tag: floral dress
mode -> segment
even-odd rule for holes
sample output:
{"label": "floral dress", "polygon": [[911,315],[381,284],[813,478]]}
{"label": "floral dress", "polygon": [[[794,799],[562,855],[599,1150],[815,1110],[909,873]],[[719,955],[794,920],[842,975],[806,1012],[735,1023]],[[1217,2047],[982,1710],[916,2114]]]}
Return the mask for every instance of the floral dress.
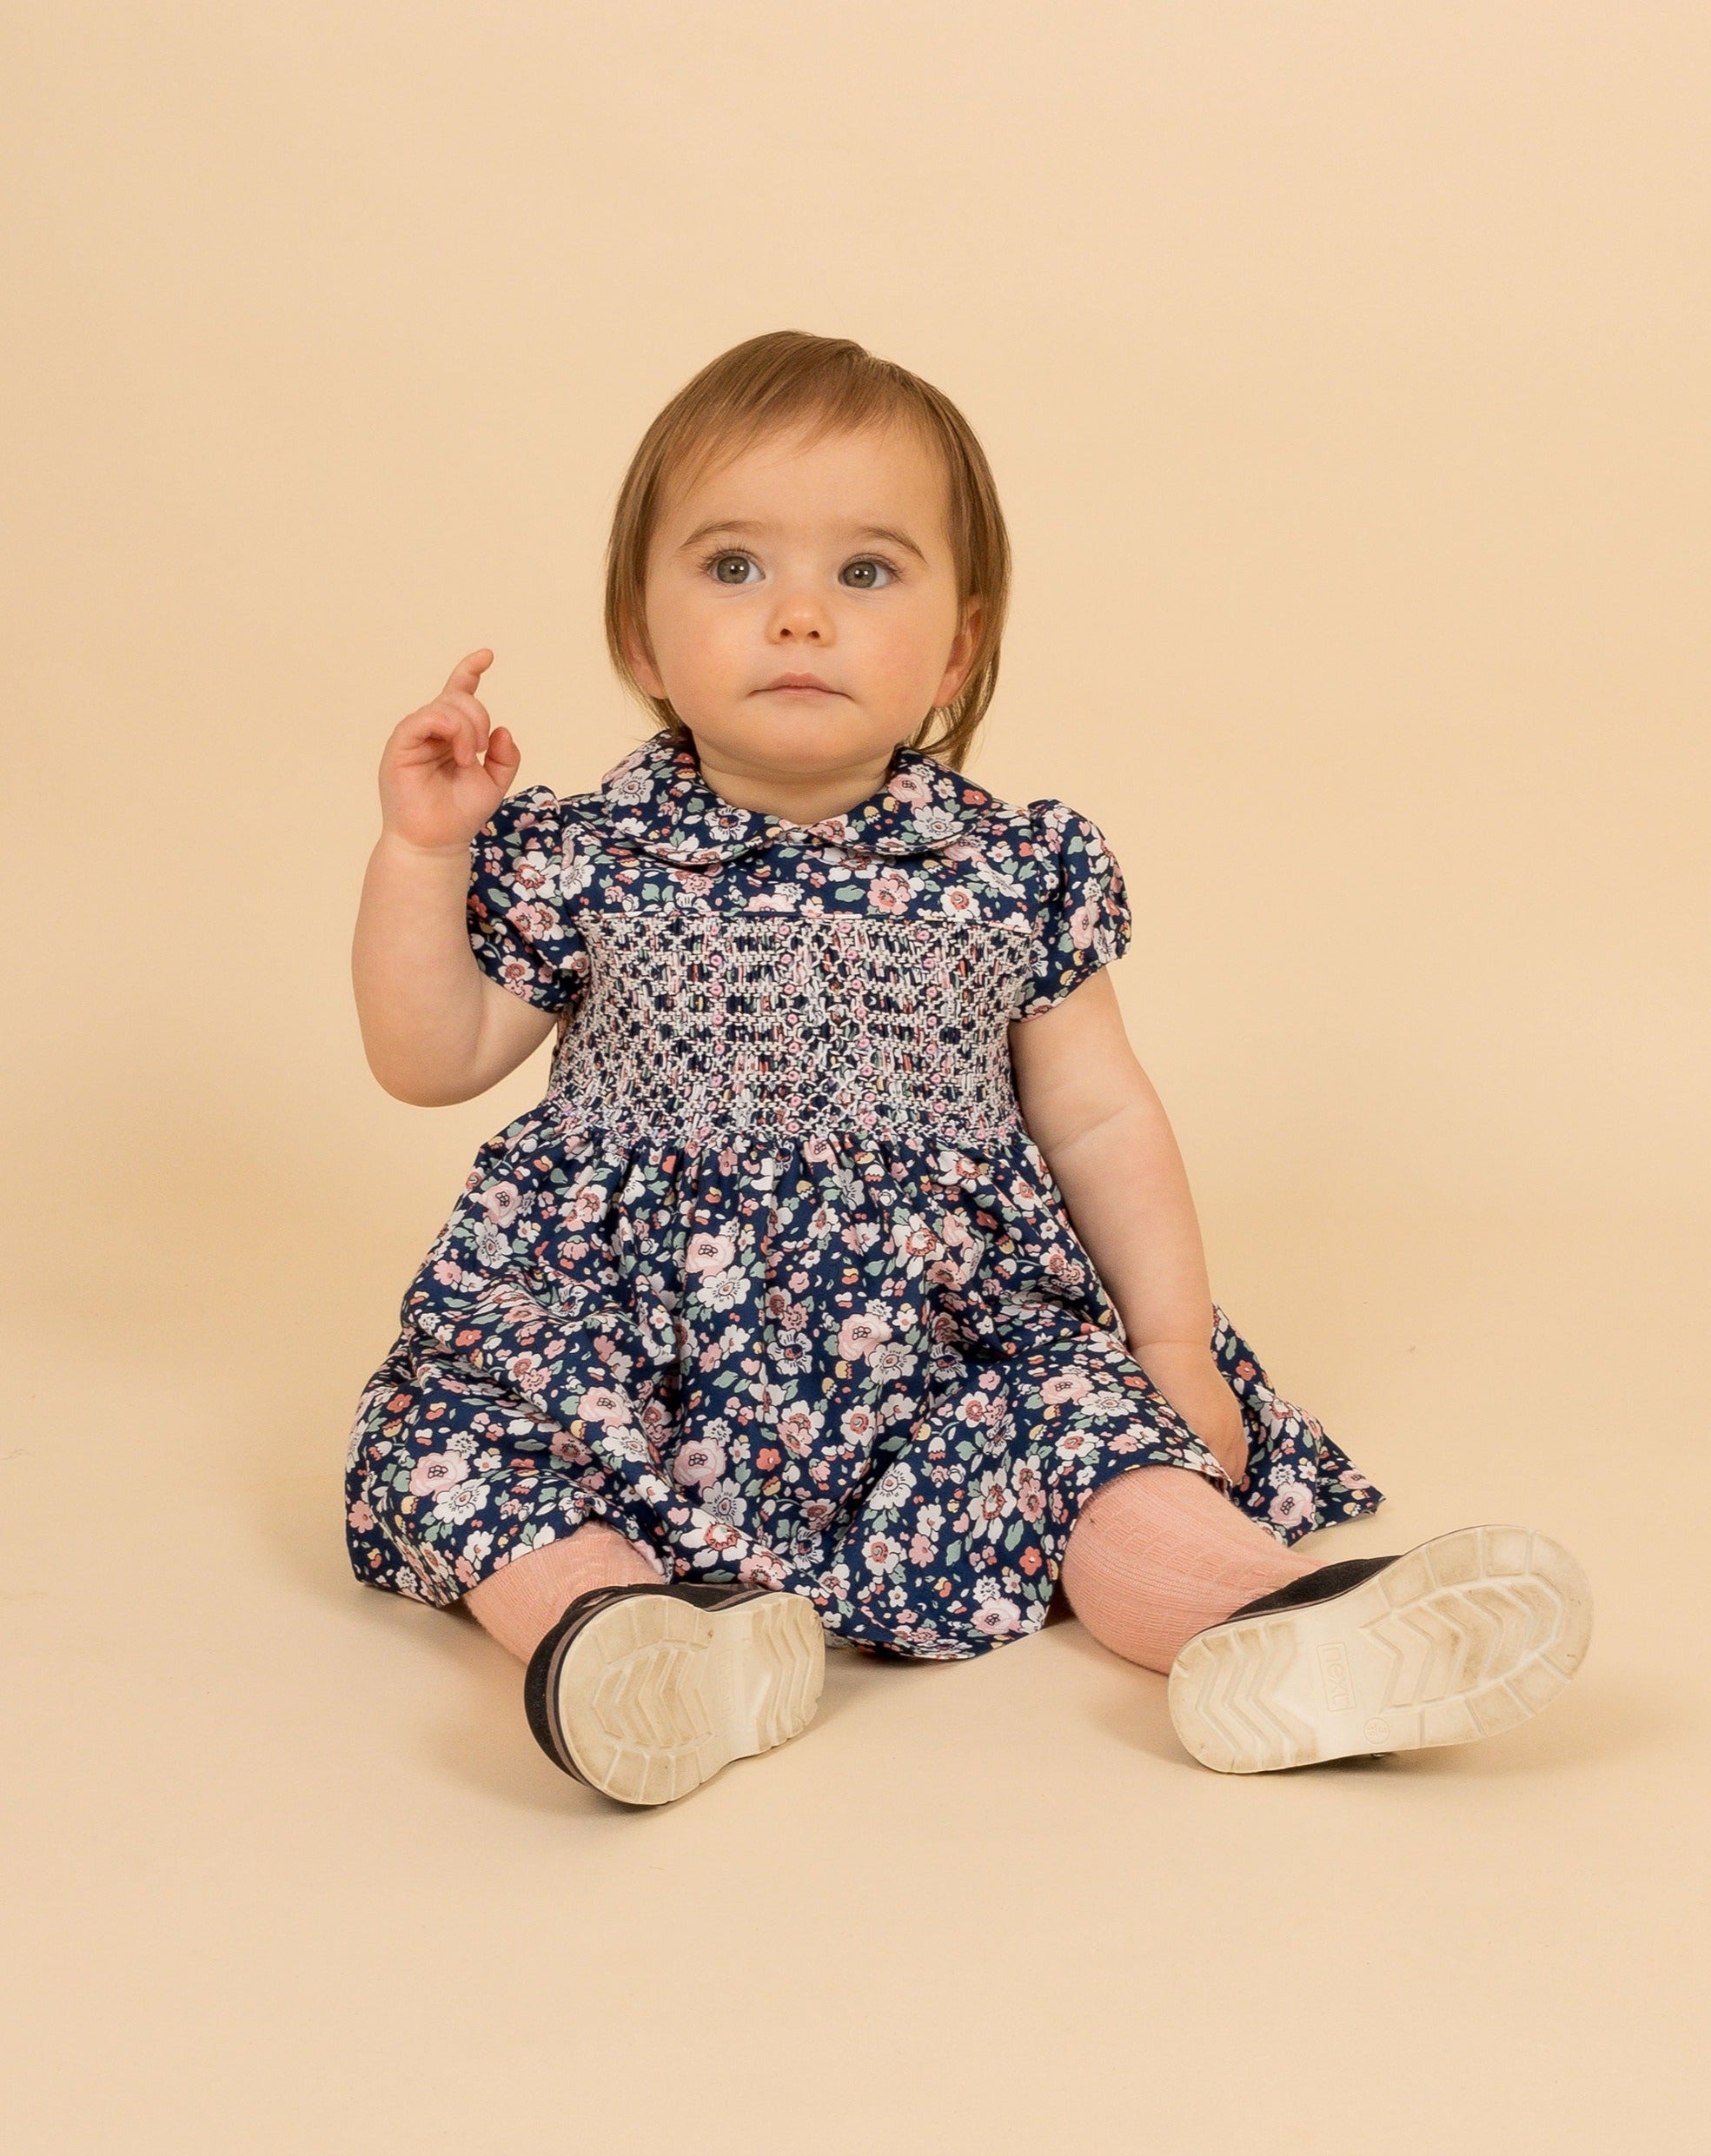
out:
{"label": "floral dress", "polygon": [[832,1639],[912,1657],[965,1658],[1038,1629],[1079,1508],[1111,1477],[1151,1463],[1197,1471],[1284,1543],[1383,1502],[1316,1421],[1280,1396],[1220,1310],[1210,1344],[1243,1411],[1250,1460],[1239,1486],[1148,1379],[1018,1111],[1007,1027],[1050,1008],[1126,948],[1131,922],[1120,869],[1095,824],[1057,799],[1012,806],[924,753],[899,746],[884,786],[860,806],[809,826],[727,804],[706,784],[692,745],[663,730],[619,760],[594,791],[563,798],[539,784],[510,795],[474,841],[467,920],[476,960],[503,987],[559,1018],[546,1097],[481,1146],[454,1208],[402,1299],[398,1338],[361,1395],[348,1451],[348,1549],[361,1581],[442,1607],[524,1553],[599,1519],[631,1538],[669,1579],[760,1582],[809,1596]]}

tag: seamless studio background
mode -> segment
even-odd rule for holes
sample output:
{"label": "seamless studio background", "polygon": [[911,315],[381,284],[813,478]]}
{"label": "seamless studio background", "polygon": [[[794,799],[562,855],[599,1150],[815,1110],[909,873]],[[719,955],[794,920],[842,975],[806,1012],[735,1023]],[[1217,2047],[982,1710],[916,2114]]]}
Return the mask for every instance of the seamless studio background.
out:
{"label": "seamless studio background", "polygon": [[[1493,2149],[1525,2125],[1559,2148],[1688,2147],[1705,1765],[1706,624],[1711,41],[1701,10],[1676,5],[940,4],[90,5],[4,11],[9,924],[7,1417],[0,1454],[6,1906],[21,1951],[0,2020],[18,2148],[266,2151],[738,2148]],[[1007,798],[1060,795],[1102,823],[1128,875],[1137,925],[1117,985],[1190,1163],[1220,1302],[1384,1491],[1383,1510],[1323,1537],[1327,1562],[1489,1518],[1538,1524],[1582,1556],[1599,1600],[1591,1656],[1562,1702],[1488,1745],[1243,1779],[1209,1775],[1175,1745],[1161,1679],[1115,1662],[1070,1625],[961,1666],[832,1668],[815,1729],[659,1816],[616,1812],[553,1773],[523,1729],[516,1670],[473,1628],[359,1590],[344,1569],[337,1485],[354,1401],[479,1143],[539,1096],[545,1055],[481,1101],[424,1112],[385,1097],[362,1063],[347,963],[384,737],[474,645],[495,649],[487,700],[523,746],[521,782],[584,789],[647,729],[608,675],[599,634],[600,547],[625,461],[662,400],[729,343],[785,325],[854,336],[942,385],[985,440],[1013,526],[1018,582],[999,696],[970,771]]]}

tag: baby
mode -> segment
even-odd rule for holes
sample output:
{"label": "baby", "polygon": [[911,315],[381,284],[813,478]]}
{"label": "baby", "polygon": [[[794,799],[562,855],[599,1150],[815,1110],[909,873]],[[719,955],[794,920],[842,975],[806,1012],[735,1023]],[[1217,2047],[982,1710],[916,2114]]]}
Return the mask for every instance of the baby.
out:
{"label": "baby", "polygon": [[494,653],[478,649],[388,739],[352,970],[368,1065],[395,1098],[431,1106],[482,1094],[555,1034],[546,1095],[486,1144],[402,1303],[399,1337],[360,1398],[348,1454],[348,1550],[362,1582],[442,1609],[461,1603],[523,1663],[529,1726],[557,1767],[625,1804],[656,1805],[800,1733],[816,1711],[827,1639],[870,1654],[961,1659],[1038,1632],[1057,1595],[1105,1649],[1168,1679],[1173,1727],[1206,1767],[1238,1773],[1491,1736],[1541,1710],[1585,1656],[1592,1606],[1582,1567],[1546,1535],[1509,1524],[1461,1527],[1400,1554],[1323,1562],[1302,1539],[1383,1499],[1314,1418],[1281,1396],[1211,1296],[1191,1194],[1164,1110],[1129,1045],[1110,973],[1131,930],[1123,874],[1098,826],[1055,798],[1012,806],[961,774],[997,681],[1011,555],[991,472],[968,422],[938,389],[851,342],[779,331],[724,353],[673,396],[640,443],[619,496],[607,560],[606,633],[613,665],[657,727],[586,793],[514,786],[521,755],[477,694]]}

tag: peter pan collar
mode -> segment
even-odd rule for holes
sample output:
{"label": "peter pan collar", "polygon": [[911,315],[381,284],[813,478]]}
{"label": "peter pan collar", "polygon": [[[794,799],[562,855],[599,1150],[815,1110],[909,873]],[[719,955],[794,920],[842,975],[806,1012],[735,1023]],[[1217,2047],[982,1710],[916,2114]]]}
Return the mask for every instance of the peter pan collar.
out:
{"label": "peter pan collar", "polygon": [[885,781],[866,801],[809,826],[727,803],[705,781],[691,745],[663,727],[604,773],[598,791],[602,823],[613,837],[678,866],[709,866],[775,843],[826,844],[891,857],[932,852],[959,837],[969,822],[996,804],[994,796],[936,760],[904,744],[895,749]]}

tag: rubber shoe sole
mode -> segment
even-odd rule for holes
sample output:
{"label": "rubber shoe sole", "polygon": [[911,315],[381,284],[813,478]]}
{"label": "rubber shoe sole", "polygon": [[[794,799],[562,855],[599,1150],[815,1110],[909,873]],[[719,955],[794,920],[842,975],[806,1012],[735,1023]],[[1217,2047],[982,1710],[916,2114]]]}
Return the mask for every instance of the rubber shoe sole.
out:
{"label": "rubber shoe sole", "polygon": [[1169,1675],[1168,1710],[1184,1747],[1204,1766],[1225,1774],[1269,1771],[1356,1755],[1464,1742],[1501,1733],[1530,1719],[1559,1695],[1586,1655],[1592,1629],[1592,1593],[1585,1573],[1572,1554],[1542,1532],[1489,1523],[1456,1530],[1422,1543],[1346,1591],[1292,1609],[1234,1617],[1195,1634],[1178,1652]]}
{"label": "rubber shoe sole", "polygon": [[622,1804],[652,1806],[675,1801],[736,1760],[772,1749],[798,1735],[814,1717],[824,1682],[825,1635],[813,1605],[799,1595],[771,1589],[726,1599],[723,1606],[704,1607],[673,1589],[641,1589],[619,1592],[560,1636],[549,1635],[529,1667],[527,1691],[531,1723],[543,1748],[566,1770]]}

